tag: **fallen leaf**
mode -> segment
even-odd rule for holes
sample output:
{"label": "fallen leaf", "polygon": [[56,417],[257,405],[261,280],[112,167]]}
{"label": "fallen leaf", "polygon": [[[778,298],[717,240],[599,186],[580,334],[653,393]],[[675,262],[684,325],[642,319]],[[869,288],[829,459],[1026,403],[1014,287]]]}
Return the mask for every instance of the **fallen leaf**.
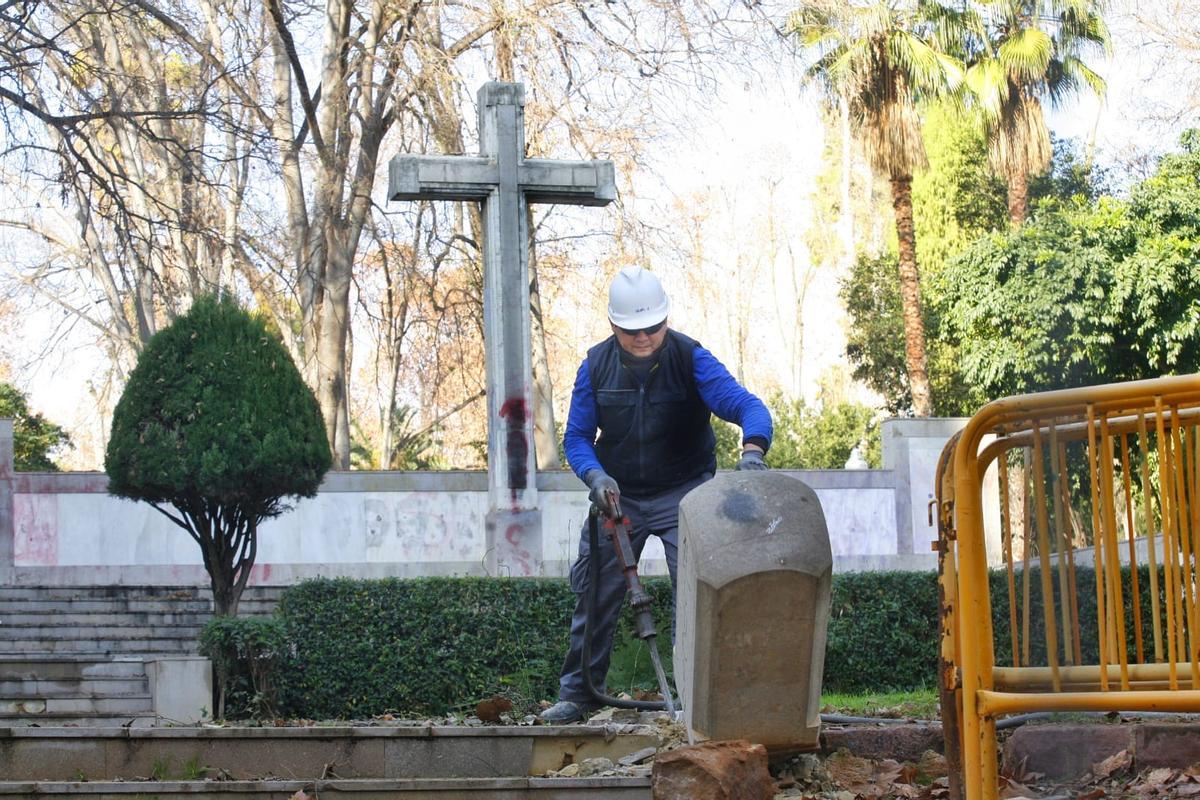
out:
{"label": "fallen leaf", "polygon": [[851,755],[848,751],[843,748],[827,759],[825,765],[827,771],[831,779],[838,785],[846,788],[870,783],[874,772],[873,765],[869,760]]}
{"label": "fallen leaf", "polygon": [[1098,800],[1098,798],[1102,798],[1107,796],[1106,792],[1103,788],[1097,787],[1088,792],[1079,794],[1075,800]]}
{"label": "fallen leaf", "polygon": [[511,711],[513,707],[512,703],[508,699],[498,695],[492,697],[477,704],[476,709],[476,716],[482,721],[488,723],[497,723],[501,721],[501,714]]}
{"label": "fallen leaf", "polygon": [[1093,776],[1098,779],[1104,779],[1115,773],[1124,771],[1130,767],[1132,763],[1132,757],[1128,750],[1123,750],[1097,763],[1093,764],[1092,769]]}

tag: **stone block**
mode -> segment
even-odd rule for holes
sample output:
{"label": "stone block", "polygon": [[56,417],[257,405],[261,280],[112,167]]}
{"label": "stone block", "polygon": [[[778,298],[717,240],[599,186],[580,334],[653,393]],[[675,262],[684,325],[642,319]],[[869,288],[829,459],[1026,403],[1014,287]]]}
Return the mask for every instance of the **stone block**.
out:
{"label": "stone block", "polygon": [[0,743],[0,780],[8,781],[31,780],[44,780],[48,775],[67,780],[93,780],[106,778],[105,742],[90,740],[59,740],[48,746],[18,738],[4,738]]}
{"label": "stone block", "polygon": [[1146,723],[1137,726],[1134,736],[1135,740],[1134,753],[1136,769],[1167,767],[1178,769],[1185,769],[1200,762],[1200,725],[1185,723]]}
{"label": "stone block", "polygon": [[155,714],[162,719],[179,724],[194,723],[210,718],[213,699],[213,685],[212,666],[209,659],[196,656],[161,657],[146,661],[145,667]]}
{"label": "stone block", "polygon": [[532,760],[533,746],[531,741],[524,737],[477,737],[464,738],[439,737],[424,739],[396,739],[388,742],[385,751],[385,778],[482,778],[527,775]]}
{"label": "stone block", "polygon": [[1013,731],[1004,746],[1002,768],[1006,774],[1019,774],[1023,772],[1041,773],[1049,780],[1075,780],[1090,773],[1093,765],[1124,750],[1131,750],[1133,745],[1132,728],[1122,725],[1055,725],[1025,725]]}
{"label": "stone block", "polygon": [[795,478],[772,472],[734,472],[721,474],[688,494],[681,503],[675,672],[686,724],[706,738],[717,740],[747,739],[780,751],[816,748],[818,738],[821,688],[831,590],[832,555],[823,511],[814,490]]}
{"label": "stone block", "polygon": [[651,778],[653,800],[770,800],[775,794],[775,784],[769,773],[766,747],[743,740],[731,741],[717,741],[682,747],[656,757]]}
{"label": "stone block", "polygon": [[856,756],[873,760],[892,759],[899,761],[919,761],[926,751],[942,752],[945,746],[941,724],[929,725],[867,725],[838,728],[825,727],[821,733],[821,751],[832,754],[843,747]]}

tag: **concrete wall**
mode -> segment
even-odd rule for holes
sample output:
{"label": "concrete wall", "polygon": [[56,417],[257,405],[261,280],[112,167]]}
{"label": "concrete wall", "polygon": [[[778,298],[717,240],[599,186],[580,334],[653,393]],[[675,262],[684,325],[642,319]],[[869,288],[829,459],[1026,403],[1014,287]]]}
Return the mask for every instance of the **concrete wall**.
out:
{"label": "concrete wall", "polygon": [[[288,584],[309,576],[411,576],[487,574],[489,544],[486,539],[487,475],[480,472],[330,472],[315,498],[297,501],[294,510],[261,526],[258,555],[251,582],[255,584]],[[184,531],[148,505],[109,497],[104,473],[13,473],[11,421],[0,420],[0,584],[49,585],[87,584],[166,585],[207,584],[198,547]],[[937,535],[926,519],[926,503],[931,498],[937,454],[949,436],[963,426],[963,420],[894,420],[884,422],[884,470],[789,471],[817,491],[827,518],[836,571],[871,569],[932,569],[937,564],[929,545]],[[589,503],[583,485],[569,472],[540,472],[536,480],[543,517],[541,553],[529,553],[530,563],[518,565],[523,574],[565,576],[574,555]],[[643,558],[647,574],[666,574],[660,544],[653,538]]]}

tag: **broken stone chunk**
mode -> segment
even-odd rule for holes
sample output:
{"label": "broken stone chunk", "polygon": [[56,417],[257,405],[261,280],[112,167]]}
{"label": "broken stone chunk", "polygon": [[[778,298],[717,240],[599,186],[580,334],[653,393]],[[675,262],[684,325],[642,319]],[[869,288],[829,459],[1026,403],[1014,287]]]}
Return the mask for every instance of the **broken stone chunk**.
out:
{"label": "broken stone chunk", "polygon": [[766,747],[743,740],[709,742],[682,747],[657,756],[652,771],[652,795],[655,800],[768,800],[774,796],[776,788],[768,770]]}

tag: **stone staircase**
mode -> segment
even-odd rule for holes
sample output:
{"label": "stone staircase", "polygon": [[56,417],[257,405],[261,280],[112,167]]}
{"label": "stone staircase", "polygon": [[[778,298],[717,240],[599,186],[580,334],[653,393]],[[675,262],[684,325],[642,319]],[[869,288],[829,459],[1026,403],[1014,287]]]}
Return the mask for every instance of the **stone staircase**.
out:
{"label": "stone staircase", "polygon": [[[212,615],[211,591],[202,587],[173,587],[98,586],[94,587],[0,587],[0,726],[147,726],[156,721],[144,663],[155,658],[196,654],[199,629]],[[284,587],[249,587],[242,597],[239,616],[271,614]]]}

